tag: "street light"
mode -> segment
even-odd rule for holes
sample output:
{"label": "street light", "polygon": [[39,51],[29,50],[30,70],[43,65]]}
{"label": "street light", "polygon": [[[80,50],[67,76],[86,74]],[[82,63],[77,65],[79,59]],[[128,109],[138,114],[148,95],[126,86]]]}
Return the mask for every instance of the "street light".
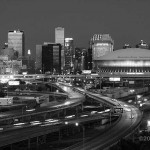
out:
{"label": "street light", "polygon": [[[82,128],[83,132],[82,143],[83,141],[82,146],[83,144],[83,150],[84,148],[84,142],[85,134],[85,130],[84,126],[80,124]],[[79,126],[79,123],[77,122],[76,121],[75,126]]]}

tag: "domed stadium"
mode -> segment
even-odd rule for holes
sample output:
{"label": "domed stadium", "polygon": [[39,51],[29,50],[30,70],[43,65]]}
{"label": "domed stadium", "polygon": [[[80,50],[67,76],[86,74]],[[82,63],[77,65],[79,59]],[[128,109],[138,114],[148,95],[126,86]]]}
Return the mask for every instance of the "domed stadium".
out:
{"label": "domed stadium", "polygon": [[150,50],[146,49],[136,48],[128,48],[126,49],[122,49],[111,52],[107,54],[102,57],[101,58],[97,63],[97,67],[98,67],[100,72],[111,72],[133,73],[137,73],[150,72]]}

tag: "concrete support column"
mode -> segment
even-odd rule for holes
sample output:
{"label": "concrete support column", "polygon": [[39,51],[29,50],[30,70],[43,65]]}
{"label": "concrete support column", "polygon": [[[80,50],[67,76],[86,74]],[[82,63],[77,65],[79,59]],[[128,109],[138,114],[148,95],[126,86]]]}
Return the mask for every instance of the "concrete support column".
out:
{"label": "concrete support column", "polygon": [[60,115],[60,112],[58,111],[57,116],[59,119]]}
{"label": "concrete support column", "polygon": [[36,145],[36,149],[39,149],[39,137],[37,135]]}
{"label": "concrete support column", "polygon": [[59,139],[57,140],[61,141],[61,128],[59,128]]}
{"label": "concrete support column", "polygon": [[43,116],[44,120],[46,119],[47,114],[46,112]]}
{"label": "concrete support column", "polygon": [[31,146],[30,143],[30,137],[28,140],[28,150],[30,150]]}
{"label": "concrete support column", "polygon": [[76,108],[76,116],[78,119],[78,105]]}
{"label": "concrete support column", "polygon": [[81,105],[82,113],[84,109],[83,103],[83,101]]}
{"label": "concrete support column", "polygon": [[13,150],[13,144],[10,145],[10,150]]}
{"label": "concrete support column", "polygon": [[66,115],[66,109],[64,109],[64,118]]}

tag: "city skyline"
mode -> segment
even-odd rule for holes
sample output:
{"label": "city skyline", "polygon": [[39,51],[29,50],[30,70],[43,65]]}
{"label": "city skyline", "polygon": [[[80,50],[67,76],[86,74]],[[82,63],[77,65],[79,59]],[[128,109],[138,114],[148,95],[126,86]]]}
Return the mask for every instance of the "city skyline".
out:
{"label": "city skyline", "polygon": [[54,0],[49,1],[47,0],[34,0],[22,1],[16,0],[12,1],[6,0],[2,0],[0,3],[1,12],[0,15],[2,21],[0,31],[0,37],[1,49],[6,41],[7,43],[7,34],[9,30],[15,30],[19,29],[24,31],[26,36],[25,43],[26,50],[31,49],[32,54],[35,54],[36,44],[41,44],[46,41],[51,42],[55,41],[55,27],[61,27],[65,28],[65,37],[73,37],[74,41],[76,47],[83,47],[88,48],[90,38],[95,34],[110,34],[112,38],[115,42],[115,49],[121,49],[125,43],[129,43],[133,48],[141,40],[143,40],[150,44],[150,34],[148,33],[150,22],[148,18],[150,11],[148,7],[150,3],[148,0],[130,0],[125,1],[121,0],[116,0],[112,1],[108,0],[100,0],[102,1],[94,0],[93,1],[87,0],[88,1],[80,0],[71,0],[73,1],[65,0],[66,1]]}

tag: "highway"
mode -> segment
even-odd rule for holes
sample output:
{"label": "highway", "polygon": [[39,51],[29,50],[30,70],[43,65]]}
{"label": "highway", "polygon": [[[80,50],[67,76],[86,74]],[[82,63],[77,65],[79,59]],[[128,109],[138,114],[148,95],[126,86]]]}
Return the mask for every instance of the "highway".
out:
{"label": "highway", "polygon": [[[59,120],[55,120],[53,123],[53,120],[48,122],[45,119],[45,122],[42,122],[38,120],[29,122],[20,122],[12,125],[8,125],[3,127],[3,130],[0,130],[0,135],[1,133],[0,140],[0,146],[3,146],[9,144],[26,139],[41,135],[51,133],[49,132],[59,131],[60,126],[65,126],[65,123],[64,123],[66,120],[69,121],[69,119],[65,119],[63,122]],[[82,103],[84,99],[84,95],[81,94],[73,91],[71,88],[65,86],[61,86],[62,91],[64,89],[65,91],[68,95],[68,99],[60,103],[57,103],[46,108],[42,108],[38,110],[36,110],[32,112],[24,112],[23,115],[21,111],[15,111],[11,112],[3,113],[0,120],[6,120],[4,119],[14,118],[12,119],[18,118],[18,116],[22,117],[27,116],[31,116],[41,114],[47,112],[56,111],[62,109],[68,108],[69,107],[73,107]],[[32,92],[29,93],[32,94]],[[34,92],[33,92],[34,94],[36,93]]]}
{"label": "highway", "polygon": [[[134,130],[140,122],[142,118],[142,114],[141,113],[136,107],[132,105],[130,106],[123,102],[120,102],[121,106],[123,107],[124,111],[121,118],[116,125],[103,134],[97,135],[97,137],[92,138],[89,140],[84,142],[84,146],[82,141],[81,143],[80,143],[67,148],[65,150],[100,150],[106,149],[111,145],[115,143],[121,139],[122,138],[128,135],[134,131]],[[133,115],[133,119],[132,117]]]}
{"label": "highway", "polygon": [[10,125],[6,126],[4,130],[6,132],[0,131],[0,147],[3,146],[20,141],[38,136],[50,133],[56,131],[58,132],[60,129],[61,128],[66,126],[66,121],[67,123],[67,125],[74,124],[74,126],[77,120],[79,124],[80,123],[92,120],[99,120],[104,118],[108,118],[108,116],[104,117],[105,116],[101,116],[101,114],[97,114],[91,115],[90,114],[85,116],[86,115],[81,115],[77,117],[79,118],[71,117],[67,117],[63,119],[47,119],[44,121],[33,121],[21,123],[15,123],[12,125]]}
{"label": "highway", "polygon": [[[32,112],[28,112],[24,110],[25,111],[19,110],[10,111],[6,112],[2,112],[0,115],[0,120],[2,120],[9,119],[13,117],[14,118],[16,118],[20,116],[22,117],[23,116],[27,116],[40,114],[48,112],[55,111],[62,109],[69,108],[67,107],[72,107],[80,104],[85,100],[84,95],[81,94],[77,92],[75,92],[70,88],[66,86],[60,85],[61,86],[56,85],[54,85],[59,87],[57,88],[61,88],[65,93],[56,93],[57,94],[67,95],[65,94],[66,92],[67,93],[68,97],[65,101],[60,102],[54,101],[56,102],[46,102],[42,104],[41,103],[41,107],[43,107],[44,108],[39,108],[36,110]],[[29,94],[29,91],[27,96],[34,95],[35,97],[36,93],[38,96],[39,94],[38,92],[32,91]],[[45,91],[47,92],[44,92],[40,93],[40,95],[42,95],[42,94],[47,96],[47,95],[52,93]],[[26,94],[26,92],[22,93],[25,94]]]}
{"label": "highway", "polygon": [[[75,90],[81,92],[79,93],[85,94],[99,101],[100,102],[104,101],[112,107],[122,107],[124,111],[123,110],[122,116],[118,123],[103,135],[99,135],[96,139],[95,137],[89,141],[85,142],[83,148],[83,143],[72,146],[69,148],[64,149],[66,150],[73,150],[71,149],[77,150],[81,149],[86,150],[93,150],[104,149],[116,142],[120,139],[130,134],[139,124],[142,118],[142,114],[139,109],[132,105],[128,105],[124,102],[118,101],[111,98],[106,97],[99,94],[92,93],[80,88],[76,88]],[[69,89],[69,86],[68,87]]]}
{"label": "highway", "polygon": [[[90,150],[104,149],[116,142],[121,138],[125,137],[126,136],[137,127],[137,126],[140,122],[142,117],[142,115],[138,109],[135,106],[131,105],[126,105],[126,103],[118,101],[114,101],[110,102],[110,99],[106,98],[101,98],[101,95],[97,94],[94,94],[90,92],[83,90],[79,94],[78,90],[74,91],[74,89],[75,88],[60,84],[56,84],[61,88],[67,93],[69,98],[64,103],[60,105],[56,105],[57,110],[61,109],[61,107],[68,107],[73,104],[80,103],[84,99],[84,95],[82,94],[87,94],[93,96],[91,97],[97,100],[102,99],[104,104],[104,102],[112,105],[112,107],[116,105],[122,107],[124,110],[121,118],[115,126],[114,126],[109,130],[103,134],[96,137],[95,137],[89,141],[84,141],[84,146],[82,142],[66,149],[70,150],[74,149],[75,150],[79,149]],[[58,124],[50,124],[54,127],[50,128],[48,127],[50,126],[42,126],[39,124],[40,126],[36,126],[29,124],[31,125],[27,128],[23,128],[17,127],[15,128],[18,129],[19,133],[23,133],[22,134],[18,134],[17,130],[12,131],[5,134],[5,132],[1,132],[0,141],[1,145],[0,146],[4,145],[9,144],[12,142],[17,142],[17,141],[45,134],[49,133],[52,130],[59,130]],[[11,142],[12,137],[15,137],[14,141],[12,140]],[[131,116],[135,116],[132,118],[131,120]],[[38,113],[40,112],[34,112],[36,113],[34,114]],[[34,122],[36,123],[38,124],[38,122]],[[61,121],[60,124],[62,123]]]}

